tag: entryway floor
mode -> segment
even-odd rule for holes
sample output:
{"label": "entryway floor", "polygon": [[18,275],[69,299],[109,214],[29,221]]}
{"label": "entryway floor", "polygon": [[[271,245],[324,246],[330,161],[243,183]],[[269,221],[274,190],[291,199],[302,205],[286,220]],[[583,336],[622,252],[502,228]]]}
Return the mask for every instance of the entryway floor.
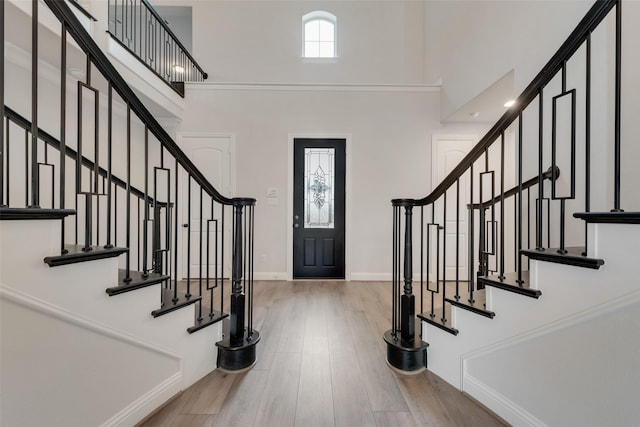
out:
{"label": "entryway floor", "polygon": [[390,327],[391,307],[390,282],[303,281],[297,282],[261,281],[254,284],[254,327],[259,330],[262,338],[257,348],[258,360],[252,369],[241,374],[230,374],[216,370],[179,395],[141,426],[201,427],[244,426],[268,427],[301,426],[342,426],[349,427],[372,426],[505,426],[500,420],[462,393],[429,371],[410,376],[396,374],[385,363],[386,348],[381,334]]}

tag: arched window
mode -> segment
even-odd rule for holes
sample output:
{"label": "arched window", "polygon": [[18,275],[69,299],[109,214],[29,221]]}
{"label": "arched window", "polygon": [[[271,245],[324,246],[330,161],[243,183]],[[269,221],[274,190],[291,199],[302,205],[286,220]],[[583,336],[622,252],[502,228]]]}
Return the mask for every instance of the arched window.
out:
{"label": "arched window", "polygon": [[322,11],[314,11],[303,16],[303,57],[310,58],[333,58],[337,56],[336,49],[336,37],[337,31],[336,18],[333,14]]}

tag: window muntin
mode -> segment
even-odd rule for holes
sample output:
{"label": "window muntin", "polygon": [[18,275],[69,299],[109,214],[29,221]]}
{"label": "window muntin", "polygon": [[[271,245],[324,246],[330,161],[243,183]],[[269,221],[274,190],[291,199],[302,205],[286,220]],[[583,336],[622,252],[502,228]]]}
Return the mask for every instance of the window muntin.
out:
{"label": "window muntin", "polygon": [[336,17],[330,13],[317,11],[303,16],[303,56],[307,58],[332,58],[336,57]]}

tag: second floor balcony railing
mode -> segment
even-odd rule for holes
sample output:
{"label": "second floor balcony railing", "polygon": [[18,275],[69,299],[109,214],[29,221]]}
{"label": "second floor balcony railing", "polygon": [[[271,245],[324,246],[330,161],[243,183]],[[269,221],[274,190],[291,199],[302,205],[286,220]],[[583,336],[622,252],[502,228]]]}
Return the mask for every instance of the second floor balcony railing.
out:
{"label": "second floor balcony railing", "polygon": [[184,82],[200,82],[207,79],[207,75],[172,31],[163,19],[147,0],[109,0],[109,32],[119,43],[133,54],[151,70],[181,95],[184,96]]}

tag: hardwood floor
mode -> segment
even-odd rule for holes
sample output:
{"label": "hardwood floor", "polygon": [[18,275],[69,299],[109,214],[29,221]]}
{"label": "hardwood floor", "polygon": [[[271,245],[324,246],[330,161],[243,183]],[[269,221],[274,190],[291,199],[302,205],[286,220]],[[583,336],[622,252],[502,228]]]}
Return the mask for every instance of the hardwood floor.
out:
{"label": "hardwood floor", "polygon": [[241,426],[275,427],[296,426],[342,426],[349,427],[372,426],[504,426],[502,422],[473,401],[429,371],[413,376],[396,375],[387,365],[385,359],[386,349],[381,334],[390,327],[390,284],[381,282],[302,281],[298,282],[255,282],[254,325],[263,337],[257,348],[258,359],[253,369],[241,374],[229,374],[216,370],[183,392],[141,425],[145,427],[158,426],[210,427]]}

